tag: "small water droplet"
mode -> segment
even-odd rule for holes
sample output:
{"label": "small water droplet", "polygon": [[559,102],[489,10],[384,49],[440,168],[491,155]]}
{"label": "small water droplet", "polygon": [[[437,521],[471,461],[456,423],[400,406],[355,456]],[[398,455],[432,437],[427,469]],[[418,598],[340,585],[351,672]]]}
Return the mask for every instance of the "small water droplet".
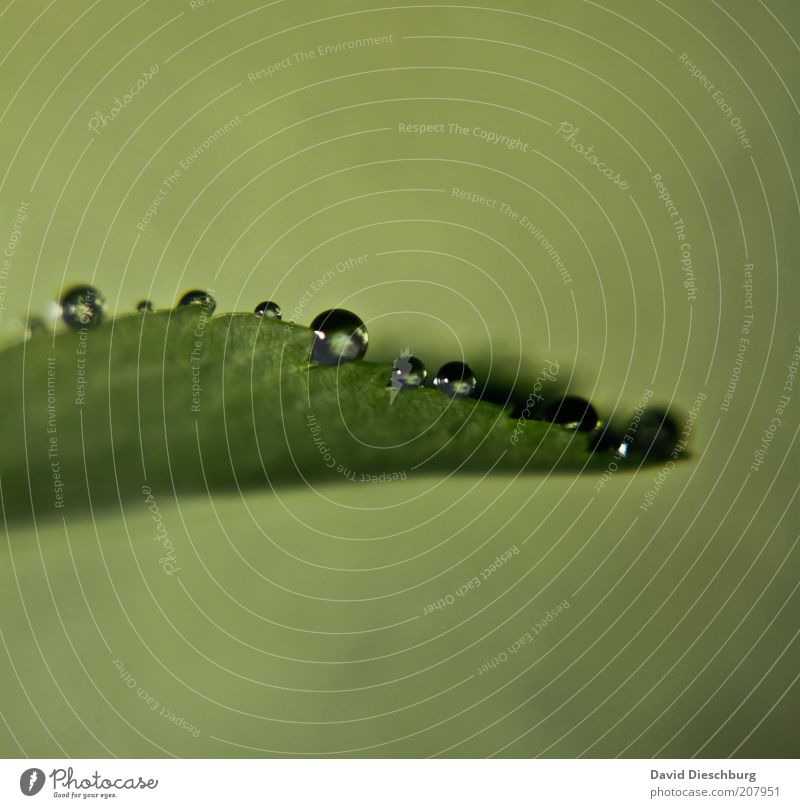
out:
{"label": "small water droplet", "polygon": [[142,300],[137,303],[135,308],[137,312],[150,312],[154,311],[154,307],[151,301],[147,300]]}
{"label": "small water droplet", "polygon": [[396,389],[417,389],[422,386],[427,375],[427,371],[422,361],[412,355],[404,353],[397,359],[393,363],[393,370],[391,374],[389,384]]}
{"label": "small water droplet", "polygon": [[44,320],[36,316],[32,316],[27,319],[25,326],[24,338],[27,340],[38,334],[44,333],[46,326]]}
{"label": "small water droplet", "polygon": [[208,310],[208,314],[212,314],[216,308],[216,301],[207,291],[194,289],[187,292],[182,296],[178,302],[179,307],[195,305]]}
{"label": "small water droplet", "polygon": [[470,396],[476,388],[477,381],[470,367],[465,363],[453,361],[442,366],[433,381],[434,385],[448,396],[452,398],[462,398]]}
{"label": "small water droplet", "polygon": [[105,302],[98,290],[91,286],[77,286],[68,290],[61,298],[60,307],[61,316],[67,326],[75,330],[95,327],[101,323],[105,314]]}
{"label": "small water droplet", "polygon": [[280,320],[282,316],[281,308],[274,302],[268,300],[260,303],[255,308],[254,313],[259,316]]}
{"label": "small water droplet", "polygon": [[560,425],[567,429],[590,432],[597,427],[599,420],[596,410],[587,400],[577,396],[568,395],[561,399],[550,403],[544,408],[543,419]]}
{"label": "small water droplet", "polygon": [[365,355],[368,345],[368,335],[366,327],[362,320],[352,312],[342,309],[325,310],[316,316],[310,326],[315,335],[311,350],[310,361],[325,365],[332,365],[361,359]]}

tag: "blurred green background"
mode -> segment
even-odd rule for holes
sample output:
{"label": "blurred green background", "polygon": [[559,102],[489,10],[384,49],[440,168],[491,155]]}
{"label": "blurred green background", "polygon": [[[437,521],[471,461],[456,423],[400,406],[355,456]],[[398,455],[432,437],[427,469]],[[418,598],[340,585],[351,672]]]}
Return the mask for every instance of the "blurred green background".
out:
{"label": "blurred green background", "polygon": [[[370,328],[370,359],[389,360],[407,346],[431,368],[463,355],[481,376],[530,385],[545,360],[562,363],[561,385],[592,400],[605,417],[629,414],[649,389],[691,429],[689,462],[610,476],[420,479],[384,485],[342,480],[323,487],[177,499],[167,490],[154,492],[181,570],[166,576],[147,504],[32,524],[6,523],[0,551],[0,750],[6,757],[295,756],[792,756],[798,749],[797,389],[792,387],[797,345],[798,8],[793,2],[521,2],[382,6],[361,0],[323,3],[152,0],[134,5],[10,0],[0,11],[0,234],[4,250],[0,334],[6,343],[21,339],[25,317],[47,315],[64,284],[93,281],[119,312],[145,297],[167,307],[189,286],[211,289],[222,310],[243,310],[268,297],[300,324],[333,305],[358,311]],[[564,601],[570,604],[513,654],[507,650]],[[481,571],[514,546],[520,551],[484,579]],[[772,423],[762,464],[752,464]]]}

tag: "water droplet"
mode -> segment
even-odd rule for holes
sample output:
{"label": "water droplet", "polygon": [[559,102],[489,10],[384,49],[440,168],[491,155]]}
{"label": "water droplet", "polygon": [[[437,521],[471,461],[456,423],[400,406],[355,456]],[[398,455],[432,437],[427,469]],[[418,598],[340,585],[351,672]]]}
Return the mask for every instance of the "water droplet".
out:
{"label": "water droplet", "polygon": [[665,457],[674,450],[679,438],[679,431],[678,426],[666,410],[659,408],[655,408],[645,412],[642,416],[632,440],[631,450],[641,455],[646,456],[651,453],[657,457]]}
{"label": "water droplet", "polygon": [[196,305],[208,310],[207,314],[212,314],[217,306],[216,302],[212,295],[205,291],[201,290],[190,290],[183,295],[178,302],[178,306],[182,307],[185,306]]}
{"label": "water droplet", "polygon": [[470,367],[465,363],[453,361],[442,366],[433,381],[434,385],[448,396],[452,398],[462,398],[470,396],[475,389],[477,381]]}
{"label": "water droplet", "polygon": [[154,307],[151,301],[147,300],[142,300],[137,303],[135,308],[137,312],[150,312],[154,311]]}
{"label": "water droplet", "polygon": [[254,311],[255,314],[264,317],[280,320],[282,316],[281,308],[276,303],[267,300],[262,302],[257,305]]}
{"label": "water droplet", "polygon": [[61,316],[67,326],[75,330],[95,327],[102,322],[105,312],[105,302],[98,290],[91,286],[77,286],[68,290],[62,297],[60,303]]}
{"label": "water droplet", "polygon": [[400,357],[393,362],[393,370],[391,374],[389,384],[396,389],[417,389],[422,386],[427,375],[427,371],[423,363],[416,357],[407,353],[403,353]]}
{"label": "water droplet", "polygon": [[680,437],[680,431],[674,420],[665,410],[656,408],[643,413],[638,418],[634,417],[625,425],[613,427],[607,424],[593,436],[590,447],[594,451],[606,452],[612,451],[620,458],[629,458],[634,455],[639,458],[659,459],[668,457],[676,448]]}
{"label": "water droplet", "polygon": [[36,335],[44,332],[46,328],[46,324],[41,318],[34,316],[27,318],[25,326],[24,338],[27,340]]}
{"label": "water droplet", "polygon": [[359,317],[351,312],[343,309],[334,309],[324,311],[316,316],[310,326],[315,335],[311,350],[310,361],[325,365],[332,365],[361,359],[365,355],[368,345],[368,333],[365,325]]}
{"label": "water droplet", "polygon": [[621,458],[627,457],[629,445],[628,441],[617,427],[607,424],[592,435],[589,447],[591,451],[601,453],[614,452]]}
{"label": "water droplet", "polygon": [[568,429],[579,431],[592,431],[597,427],[599,419],[596,411],[590,403],[581,397],[569,395],[561,399],[550,403],[544,408],[543,419],[560,425]]}

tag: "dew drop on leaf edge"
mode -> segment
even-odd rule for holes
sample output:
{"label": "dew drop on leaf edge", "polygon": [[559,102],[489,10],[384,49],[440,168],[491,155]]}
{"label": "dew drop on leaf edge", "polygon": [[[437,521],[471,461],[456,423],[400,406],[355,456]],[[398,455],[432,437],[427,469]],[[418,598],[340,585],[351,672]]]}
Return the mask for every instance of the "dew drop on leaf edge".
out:
{"label": "dew drop on leaf edge", "polygon": [[280,320],[282,317],[282,313],[280,307],[276,303],[266,300],[258,304],[255,308],[254,312],[257,316]]}
{"label": "dew drop on leaf edge", "polygon": [[187,292],[181,297],[177,304],[179,307],[190,306],[199,306],[207,310],[209,314],[213,313],[216,308],[216,301],[211,294],[203,290],[194,289]]}
{"label": "dew drop on leaf edge", "polygon": [[571,430],[589,432],[594,430],[599,422],[598,414],[590,402],[580,396],[567,395],[546,405],[542,413],[543,419]]}
{"label": "dew drop on leaf edge", "polygon": [[94,287],[87,285],[71,287],[62,296],[60,302],[60,311],[62,319],[68,327],[74,330],[97,327],[103,320],[105,315],[105,301],[99,291]]}
{"label": "dew drop on leaf edge", "polygon": [[470,396],[476,388],[477,380],[472,370],[467,364],[457,361],[447,363],[440,368],[433,381],[434,386],[451,398],[464,398]]}
{"label": "dew drop on leaf edge", "polygon": [[368,345],[368,335],[366,326],[358,316],[345,309],[330,309],[322,312],[315,317],[310,326],[314,336],[309,361],[322,365],[330,365],[359,360],[365,355]]}
{"label": "dew drop on leaf edge", "polygon": [[37,334],[42,333],[46,330],[46,324],[40,317],[32,316],[26,321],[24,335],[27,340]]}
{"label": "dew drop on leaf edge", "polygon": [[413,355],[403,354],[393,362],[393,370],[390,377],[389,384],[396,389],[418,389],[422,386],[427,375],[427,371],[422,361]]}

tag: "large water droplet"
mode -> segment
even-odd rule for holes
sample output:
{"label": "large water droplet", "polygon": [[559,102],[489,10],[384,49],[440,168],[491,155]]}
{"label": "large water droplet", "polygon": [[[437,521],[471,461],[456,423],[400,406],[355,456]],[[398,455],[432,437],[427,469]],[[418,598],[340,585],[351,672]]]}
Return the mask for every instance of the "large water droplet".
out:
{"label": "large water droplet", "polygon": [[212,314],[217,306],[216,302],[212,295],[203,290],[190,290],[183,295],[178,302],[179,307],[195,305],[199,306],[207,310],[207,314]]}
{"label": "large water droplet", "polygon": [[280,320],[282,316],[281,308],[274,302],[268,300],[260,303],[255,308],[254,313],[259,316]]}
{"label": "large water droplet", "polygon": [[101,323],[105,314],[105,302],[98,290],[91,286],[77,286],[68,290],[62,297],[60,302],[61,316],[67,326],[75,330],[95,327]]}
{"label": "large water droplet", "polygon": [[151,301],[145,299],[138,302],[135,308],[137,312],[151,312],[155,309]]}
{"label": "large water droplet", "polygon": [[417,389],[422,386],[427,375],[427,371],[423,363],[416,357],[405,353],[393,362],[393,369],[389,383],[394,389]]}
{"label": "large water droplet", "polygon": [[342,309],[325,310],[316,316],[310,326],[315,335],[311,350],[310,361],[325,365],[332,365],[361,359],[365,355],[368,345],[368,335],[366,327],[362,320],[352,312]]}
{"label": "large water droplet", "polygon": [[465,363],[453,361],[442,366],[433,381],[434,385],[448,396],[452,398],[462,398],[470,396],[475,389],[477,381],[470,367]]}
{"label": "large water droplet", "polygon": [[543,419],[560,425],[568,429],[579,431],[592,431],[597,427],[599,419],[596,411],[590,403],[581,397],[569,395],[550,403],[543,409]]}

